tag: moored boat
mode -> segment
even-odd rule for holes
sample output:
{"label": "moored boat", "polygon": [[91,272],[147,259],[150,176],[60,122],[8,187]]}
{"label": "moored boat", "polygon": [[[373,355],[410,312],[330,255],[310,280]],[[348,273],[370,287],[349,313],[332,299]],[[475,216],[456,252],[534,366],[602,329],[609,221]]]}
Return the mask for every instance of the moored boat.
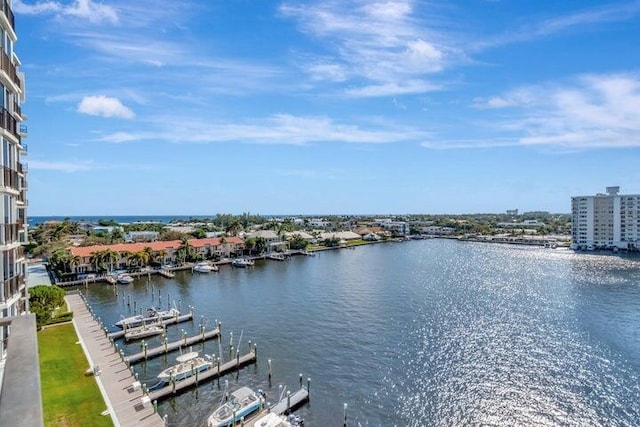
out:
{"label": "moored boat", "polygon": [[133,340],[145,338],[151,336],[163,334],[165,330],[163,326],[157,325],[144,325],[136,328],[127,329],[125,333],[125,340]]}
{"label": "moored boat", "polygon": [[134,327],[139,326],[146,322],[152,322],[162,320],[166,320],[180,315],[180,311],[175,308],[169,310],[161,311],[154,307],[149,307],[145,315],[137,315],[124,318],[115,324],[117,326],[121,328],[130,327]]}
{"label": "moored boat", "polygon": [[274,413],[270,413],[258,419],[253,425],[256,427],[295,427],[304,425],[304,420],[300,417],[296,415],[289,415],[288,417],[284,415],[279,415]]}
{"label": "moored boat", "polygon": [[254,265],[254,261],[249,259],[243,258],[237,258],[232,261],[232,266],[240,268],[245,268]]}
{"label": "moored boat", "polygon": [[238,421],[249,414],[260,408],[264,401],[263,397],[248,387],[242,387],[230,394],[229,399],[212,413],[208,419],[207,427],[226,427]]}
{"label": "moored boat", "polygon": [[126,273],[121,273],[116,276],[116,281],[121,284],[129,284],[133,282],[134,281],[133,277]]}
{"label": "moored boat", "polygon": [[197,352],[189,352],[176,358],[177,364],[164,370],[157,376],[161,383],[169,383],[172,379],[175,381],[181,381],[193,375],[197,372],[201,372],[210,369],[213,365],[213,360],[211,356],[205,354],[202,358]]}
{"label": "moored boat", "polygon": [[193,268],[193,271],[201,273],[208,273],[216,271],[219,269],[217,265],[213,265],[206,262],[200,262],[196,264],[195,264]]}

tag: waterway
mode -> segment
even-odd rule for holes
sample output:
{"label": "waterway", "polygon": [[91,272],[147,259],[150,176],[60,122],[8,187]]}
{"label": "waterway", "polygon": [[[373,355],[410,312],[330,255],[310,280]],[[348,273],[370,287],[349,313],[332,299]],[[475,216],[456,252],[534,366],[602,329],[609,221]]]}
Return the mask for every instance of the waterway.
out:
{"label": "waterway", "polygon": [[[342,426],[343,406],[347,402],[348,426],[428,426],[477,425],[512,426],[622,426],[637,425],[640,419],[640,260],[618,256],[574,253],[568,250],[435,240],[390,243],[320,253],[314,257],[297,257],[284,262],[266,261],[248,269],[221,268],[220,272],[204,275],[181,272],[172,280],[155,276],[136,280],[131,286],[120,286],[117,298],[111,286],[96,284],[86,288],[89,301],[107,325],[115,323],[121,314],[130,314],[134,299],[139,308],[158,304],[158,290],[163,308],[169,299],[184,309],[194,305],[197,321],[167,328],[170,340],[179,338],[183,330],[195,335],[201,317],[208,328],[214,326],[216,318],[223,322],[223,352],[225,359],[231,335],[245,353],[249,341],[258,344],[258,364],[161,403],[159,409],[172,426],[204,425],[210,412],[219,404],[227,380],[231,390],[243,385],[264,389],[272,401],[281,383],[295,389],[300,373],[311,380],[311,402],[299,410],[309,426]],[[179,353],[134,366],[142,381],[149,384]],[[193,348],[204,353],[221,353],[216,340]],[[267,358],[272,360],[273,385],[267,383]],[[139,342],[125,346],[127,354],[140,351]],[[160,338],[152,338],[149,346],[160,345]]]}

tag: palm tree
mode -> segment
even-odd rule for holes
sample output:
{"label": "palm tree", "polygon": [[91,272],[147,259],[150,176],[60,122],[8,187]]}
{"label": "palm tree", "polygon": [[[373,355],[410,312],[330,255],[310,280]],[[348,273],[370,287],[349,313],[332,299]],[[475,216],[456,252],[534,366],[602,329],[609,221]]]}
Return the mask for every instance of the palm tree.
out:
{"label": "palm tree", "polygon": [[242,227],[240,223],[237,219],[234,219],[227,227],[225,231],[226,231],[227,235],[236,236],[238,232],[242,229]]}
{"label": "palm tree", "polygon": [[255,246],[256,252],[260,255],[267,251],[268,245],[267,241],[265,238],[261,237],[257,237],[255,240]]}
{"label": "palm tree", "polygon": [[256,246],[256,238],[250,237],[252,238],[249,238],[245,239],[244,244],[245,242],[245,250],[246,248],[249,252],[249,255],[251,255]]}
{"label": "palm tree", "polygon": [[178,248],[177,252],[182,252],[184,257],[184,261],[191,260],[193,257],[193,247],[189,244],[189,239],[185,236],[180,239],[181,243],[179,248]]}
{"label": "palm tree", "polygon": [[82,262],[82,257],[81,257],[78,255],[74,255],[69,258],[69,264],[71,268],[77,269]]}
{"label": "palm tree", "polygon": [[167,255],[167,251],[163,249],[155,253],[154,258],[153,256],[154,261],[160,263],[161,265],[165,263],[165,259]]}
{"label": "palm tree", "polygon": [[109,265],[109,270],[112,271],[113,269],[113,264],[117,262],[120,258],[120,254],[119,253],[115,251],[110,249],[107,249],[103,251],[102,258],[105,263]]}

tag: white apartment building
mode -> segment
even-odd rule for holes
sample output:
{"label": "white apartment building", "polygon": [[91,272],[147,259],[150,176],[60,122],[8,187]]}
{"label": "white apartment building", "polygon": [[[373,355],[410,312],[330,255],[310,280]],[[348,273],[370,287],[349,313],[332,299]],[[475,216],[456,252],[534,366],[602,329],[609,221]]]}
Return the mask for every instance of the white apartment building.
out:
{"label": "white apartment building", "polygon": [[575,246],[584,249],[619,249],[638,250],[640,246],[640,195],[619,195],[619,187],[607,187],[606,194],[598,194],[594,196],[580,196],[572,197],[572,241]]}
{"label": "white apartment building", "polygon": [[[10,1],[0,0],[0,141],[1,145],[0,162],[2,169],[0,173],[0,195],[2,199],[0,206],[0,274],[3,280],[0,289],[0,319],[23,314],[27,308],[26,281],[26,263],[22,244],[27,242],[26,194],[27,184],[26,175],[27,169],[21,158],[26,152],[26,146],[22,141],[26,136],[26,127],[20,124],[23,120],[21,105],[24,101],[24,76],[17,68],[22,64],[14,52],[14,45],[17,39],[14,29],[14,18]],[[0,363],[5,357],[9,327],[0,327]]]}

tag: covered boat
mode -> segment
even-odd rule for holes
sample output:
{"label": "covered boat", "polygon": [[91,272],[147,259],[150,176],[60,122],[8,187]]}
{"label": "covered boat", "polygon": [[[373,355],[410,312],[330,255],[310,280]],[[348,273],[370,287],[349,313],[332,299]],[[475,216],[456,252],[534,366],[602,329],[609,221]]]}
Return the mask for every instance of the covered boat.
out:
{"label": "covered boat", "polygon": [[159,380],[164,383],[169,383],[173,379],[176,381],[180,381],[189,377],[196,373],[210,369],[213,365],[213,360],[211,356],[207,355],[201,358],[197,352],[189,352],[176,358],[177,364],[162,371],[158,376]]}
{"label": "covered boat", "polygon": [[127,329],[125,333],[125,340],[133,340],[140,339],[151,336],[163,334],[165,330],[163,326],[155,324],[153,325],[145,325],[135,328]]}
{"label": "covered boat", "polygon": [[124,318],[116,323],[115,325],[121,328],[128,328],[138,326],[148,322],[153,322],[161,320],[165,320],[179,316],[180,312],[175,308],[168,310],[160,310],[154,307],[149,307],[144,315],[141,314]]}

